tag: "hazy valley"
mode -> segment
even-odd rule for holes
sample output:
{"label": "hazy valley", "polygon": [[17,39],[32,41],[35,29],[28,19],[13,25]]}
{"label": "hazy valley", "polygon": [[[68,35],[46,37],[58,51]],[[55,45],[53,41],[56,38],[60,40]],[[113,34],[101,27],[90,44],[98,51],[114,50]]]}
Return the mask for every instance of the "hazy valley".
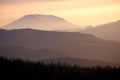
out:
{"label": "hazy valley", "polygon": [[[119,21],[115,23],[112,23],[93,28],[87,28],[83,30],[77,31],[72,29],[73,25],[75,29],[76,25],[74,25],[68,22],[62,18],[51,15],[41,15],[37,14],[35,15],[27,15],[3,27],[2,28],[0,31],[0,56],[6,56],[12,58],[18,58],[34,60],[38,60],[53,59],[52,61],[58,58],[58,60],[64,58],[68,58],[70,57],[73,62],[71,63],[75,63],[79,60],[76,60],[74,61],[75,58],[92,60],[94,64],[94,61],[100,61],[107,64],[112,63],[120,64],[120,43],[118,38],[118,41],[111,41],[115,39],[114,37],[115,37],[119,38],[118,33],[119,35]],[[98,37],[95,33],[97,33],[97,32],[104,36],[100,37],[98,34]],[[64,29],[58,29],[62,26],[63,27],[64,25]],[[84,60],[83,59],[83,63],[81,62],[82,65],[84,62]],[[90,62],[88,61],[89,62],[84,65],[86,65]],[[90,33],[90,31],[93,32],[93,33]],[[108,37],[111,36],[111,39]],[[114,33],[113,34],[113,35],[110,34]],[[103,39],[99,39],[102,38],[103,37]],[[106,40],[104,38],[105,36]],[[91,64],[92,61],[90,61]],[[46,29],[47,26],[47,31]],[[103,32],[98,32],[101,31]]]}

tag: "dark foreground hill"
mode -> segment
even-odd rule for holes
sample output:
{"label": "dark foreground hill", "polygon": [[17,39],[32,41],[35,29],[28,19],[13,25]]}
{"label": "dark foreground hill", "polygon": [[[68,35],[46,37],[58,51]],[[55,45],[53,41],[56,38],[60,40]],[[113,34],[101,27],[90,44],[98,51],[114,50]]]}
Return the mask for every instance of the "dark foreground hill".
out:
{"label": "dark foreground hill", "polygon": [[[0,46],[3,47],[3,46],[5,47],[9,46],[10,47],[14,46],[18,46],[32,50],[39,50],[44,49],[46,50],[57,51],[57,53],[63,53],[68,56],[70,57],[74,57],[86,59],[102,61],[108,62],[112,62],[119,63],[120,65],[120,42],[111,41],[105,40],[100,39],[92,35],[79,33],[75,32],[61,32],[49,31],[45,31],[29,29],[21,29],[19,30],[0,30]],[[8,51],[11,52],[13,51]],[[10,53],[5,53],[8,54]],[[10,48],[9,50],[11,50]],[[2,51],[1,49],[0,51]]]}
{"label": "dark foreground hill", "polygon": [[0,75],[1,77],[0,78],[4,80],[8,79],[13,80],[120,80],[120,68],[114,68],[106,66],[107,67],[99,67],[85,68],[76,66],[72,66],[64,64],[56,63],[57,64],[50,63],[52,64],[45,64],[42,62],[35,62],[25,61],[18,59],[8,59],[0,57],[0,71],[1,75]]}

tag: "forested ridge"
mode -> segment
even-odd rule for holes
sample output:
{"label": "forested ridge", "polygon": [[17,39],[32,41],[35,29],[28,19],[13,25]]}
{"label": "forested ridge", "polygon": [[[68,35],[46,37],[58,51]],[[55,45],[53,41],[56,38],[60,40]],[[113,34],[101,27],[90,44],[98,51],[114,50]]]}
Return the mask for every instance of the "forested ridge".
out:
{"label": "forested ridge", "polygon": [[12,79],[19,80],[120,80],[120,67],[108,67],[110,66],[102,67],[97,66],[95,67],[84,67],[67,65],[64,62],[63,64],[59,63],[52,63],[46,64],[43,62],[38,61],[36,62],[31,61],[27,60],[15,59],[9,59],[4,57],[0,57],[0,76],[1,80],[9,79],[14,80]]}

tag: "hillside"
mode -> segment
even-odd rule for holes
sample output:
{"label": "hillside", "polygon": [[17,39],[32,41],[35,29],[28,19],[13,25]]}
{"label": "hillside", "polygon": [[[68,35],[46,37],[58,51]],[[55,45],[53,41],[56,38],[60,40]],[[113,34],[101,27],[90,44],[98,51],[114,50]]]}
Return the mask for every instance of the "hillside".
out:
{"label": "hillside", "polygon": [[96,36],[103,39],[108,40],[120,41],[120,20],[118,20],[118,21],[105,24],[94,27],[88,28],[85,29],[80,31],[81,32],[95,35]]}
{"label": "hillside", "polygon": [[3,56],[9,58],[13,58],[18,59],[19,58],[25,60],[25,59],[28,60],[35,61],[49,59],[53,58],[66,57],[64,56],[66,55],[61,52],[54,51],[52,50],[44,49],[34,50],[26,48],[13,46],[6,47],[4,46],[5,47],[0,47],[0,56]]}
{"label": "hillside", "polygon": [[99,39],[92,35],[79,33],[75,32],[61,32],[49,31],[45,31],[29,29],[22,29],[18,30],[0,30],[0,46],[20,46],[26,48],[35,50],[44,49],[60,52],[65,53],[63,54],[70,56],[68,57],[73,57],[89,59],[103,61],[107,62],[111,62],[120,63],[120,42],[111,41]]}
{"label": "hillside", "polygon": [[57,64],[58,63],[64,64],[64,63],[68,65],[74,66],[75,65],[82,67],[88,67],[99,66],[103,67],[108,66],[114,66],[112,67],[117,66],[115,67],[120,66],[119,64],[111,63],[110,63],[99,61],[95,60],[97,61],[93,60],[85,59],[78,58],[68,57],[58,57],[60,58],[56,58],[46,59],[45,58],[44,63],[48,64],[51,63]]}

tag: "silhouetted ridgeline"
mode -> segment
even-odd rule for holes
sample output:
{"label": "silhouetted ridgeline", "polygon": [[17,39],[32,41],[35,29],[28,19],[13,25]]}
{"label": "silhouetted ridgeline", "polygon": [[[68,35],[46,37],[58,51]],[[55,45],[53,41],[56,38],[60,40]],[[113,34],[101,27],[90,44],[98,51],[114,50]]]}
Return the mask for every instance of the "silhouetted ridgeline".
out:
{"label": "silhouetted ridgeline", "polygon": [[9,59],[1,57],[0,58],[0,71],[1,75],[0,75],[1,77],[0,78],[4,80],[7,78],[11,79],[20,80],[18,79],[23,80],[120,80],[120,66],[119,68],[107,67],[109,66],[105,67],[98,67],[88,68],[84,68],[76,66],[72,66],[64,64],[59,64],[61,63],[56,64],[50,63],[52,64],[45,64],[41,62],[35,62],[25,61],[18,59]]}
{"label": "silhouetted ridgeline", "polygon": [[[88,59],[92,60],[93,59],[99,61],[109,62],[116,63],[120,64],[120,42],[104,40],[98,38],[92,35],[79,33],[75,32],[64,32],[46,31],[30,29],[19,29],[17,30],[0,30],[0,48],[1,48],[0,52],[0,56],[12,56],[11,54],[15,54],[14,53],[19,55],[18,57],[22,56],[23,53],[22,52],[24,52],[26,56],[26,57],[28,56],[27,53],[29,54],[33,52],[33,53],[37,53],[37,55],[41,55],[39,54],[43,52],[45,51],[45,53],[47,48],[47,53],[51,52],[58,53],[53,55],[59,56],[58,55],[66,57],[66,56],[73,57]],[[21,47],[21,48],[19,49],[19,48],[16,49],[15,47]],[[41,49],[46,49],[43,51],[41,52]],[[6,51],[9,50],[9,53]],[[8,48],[3,48],[6,47]],[[22,48],[23,50],[23,51],[21,49]],[[33,51],[36,50],[38,51]],[[40,56],[35,56],[38,57]],[[20,52],[18,52],[19,50]],[[39,51],[40,49],[40,53]],[[15,52],[13,53],[11,52]],[[16,55],[12,55],[14,56]],[[5,53],[7,54],[4,54]],[[21,54],[18,54],[19,53]]]}

